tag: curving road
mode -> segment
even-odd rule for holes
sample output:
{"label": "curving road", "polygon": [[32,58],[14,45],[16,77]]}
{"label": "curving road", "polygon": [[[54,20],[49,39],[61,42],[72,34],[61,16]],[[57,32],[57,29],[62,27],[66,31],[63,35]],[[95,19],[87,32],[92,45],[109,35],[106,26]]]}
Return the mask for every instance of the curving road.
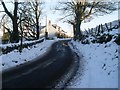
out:
{"label": "curving road", "polygon": [[74,61],[74,58],[73,53],[69,46],[68,45],[68,41],[58,41],[52,45],[51,49],[45,56],[41,58],[39,57],[37,58],[32,62],[27,63],[16,68],[10,69],[12,70],[4,71],[2,74],[2,87],[5,88],[44,88],[51,85],[55,82],[55,80],[59,79],[66,71]]}

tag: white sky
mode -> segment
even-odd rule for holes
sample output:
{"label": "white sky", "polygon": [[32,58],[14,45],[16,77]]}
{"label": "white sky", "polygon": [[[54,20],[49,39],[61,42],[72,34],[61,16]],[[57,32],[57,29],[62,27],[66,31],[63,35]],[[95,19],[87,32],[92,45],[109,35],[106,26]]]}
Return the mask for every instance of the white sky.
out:
{"label": "white sky", "polygon": [[96,27],[97,25],[106,23],[116,20],[118,20],[118,11],[114,11],[113,13],[109,14],[108,14],[104,16],[95,17],[95,19],[94,19],[90,22],[86,23],[82,23],[81,27],[84,31],[84,29]]}
{"label": "white sky", "polygon": [[[53,7],[54,9],[55,5],[58,5],[55,3],[59,0],[53,0],[55,1],[51,0],[45,0],[46,2],[46,3],[43,8],[44,12],[43,16],[42,14],[41,22],[42,20],[41,24],[44,25],[45,25],[46,20],[46,16],[47,16],[49,21],[50,19],[52,23],[55,24],[56,24],[62,27],[62,29],[70,33],[72,32],[72,26],[66,23],[61,22],[63,21],[58,21],[58,20],[61,16],[61,15],[57,13],[53,13]],[[94,27],[100,24],[102,24],[113,21],[118,19],[118,11],[116,11],[114,12],[109,15],[102,16],[98,17],[96,17],[90,22],[86,23],[82,23],[81,28],[83,31],[85,29]],[[6,4],[7,7],[10,11],[11,9],[12,7],[13,9],[13,5],[10,5]],[[9,1],[10,3],[10,0],[5,0],[6,2]],[[4,8],[0,6],[1,10]]]}

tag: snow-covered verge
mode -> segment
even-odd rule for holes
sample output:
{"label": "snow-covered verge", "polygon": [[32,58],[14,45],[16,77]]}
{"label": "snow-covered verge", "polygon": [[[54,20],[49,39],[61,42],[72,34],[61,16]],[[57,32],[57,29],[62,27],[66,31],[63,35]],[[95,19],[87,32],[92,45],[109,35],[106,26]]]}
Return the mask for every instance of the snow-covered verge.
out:
{"label": "snow-covered verge", "polygon": [[11,68],[17,66],[21,64],[23,64],[32,60],[37,57],[41,55],[41,56],[47,52],[52,44],[56,41],[58,40],[45,40],[44,42],[40,43],[37,44],[27,48],[24,48],[21,53],[17,50],[15,50],[7,54],[2,54],[0,57],[0,62],[1,68],[0,66],[0,71],[7,70],[5,69]]}
{"label": "snow-covered verge", "polygon": [[[84,38],[86,39],[84,40],[88,40],[89,44],[88,42],[87,44],[79,41],[73,41],[73,40],[70,42],[73,50],[74,51],[80,56],[80,60],[79,69],[75,79],[69,84],[68,88],[118,88],[118,63],[119,63],[118,59],[119,55],[118,53],[120,53],[119,50],[120,45],[115,42],[115,40],[118,36],[120,33],[119,31],[120,25],[119,28],[113,29],[111,29],[111,31],[106,30],[95,38],[94,36],[93,38],[93,33],[89,34],[87,38],[88,39]],[[102,44],[101,42],[92,42],[93,39],[97,40],[95,41],[102,40],[97,37],[102,37],[104,33],[107,33],[105,36],[106,38],[108,34],[111,36],[109,40],[104,40],[105,38],[103,38]],[[112,22],[113,26],[116,25],[117,21],[113,21],[115,22]],[[120,39],[120,38],[118,38],[118,42]]]}
{"label": "snow-covered verge", "polygon": [[[85,66],[84,67],[84,73],[83,71],[82,76],[77,76],[77,79],[72,82],[71,82],[70,86],[67,87],[72,88],[118,88],[118,45],[114,43],[102,44],[82,44],[79,42],[72,41],[71,43],[72,43],[75,48],[76,46],[77,52],[81,57],[81,53],[82,55],[82,59],[80,59],[85,61],[83,61]],[[81,69],[82,68],[78,69],[81,70]]]}

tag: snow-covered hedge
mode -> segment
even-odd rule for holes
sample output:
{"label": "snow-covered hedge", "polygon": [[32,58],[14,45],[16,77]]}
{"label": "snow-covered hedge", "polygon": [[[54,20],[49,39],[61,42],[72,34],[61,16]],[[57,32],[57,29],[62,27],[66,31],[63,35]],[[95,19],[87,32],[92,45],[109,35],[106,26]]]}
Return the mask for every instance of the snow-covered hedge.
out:
{"label": "snow-covered hedge", "polygon": [[[0,45],[1,51],[2,49],[2,54],[6,54],[16,49],[19,50],[21,46],[20,43],[21,42],[17,43],[14,43],[10,44]],[[23,42],[22,48],[27,48],[38,43],[40,43],[44,41],[44,38],[41,39],[33,41],[27,41]]]}

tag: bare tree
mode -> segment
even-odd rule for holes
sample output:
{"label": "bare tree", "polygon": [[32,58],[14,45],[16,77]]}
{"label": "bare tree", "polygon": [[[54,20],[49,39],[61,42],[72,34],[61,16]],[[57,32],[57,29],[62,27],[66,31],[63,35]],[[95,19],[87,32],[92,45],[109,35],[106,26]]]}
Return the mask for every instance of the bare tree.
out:
{"label": "bare tree", "polygon": [[39,6],[39,1],[37,0],[35,0],[35,5],[34,3],[35,11],[36,23],[36,27],[37,35],[36,36],[38,40],[39,38],[39,18],[41,14],[41,9],[39,12],[39,8],[38,4]]}
{"label": "bare tree", "polygon": [[62,11],[65,16],[62,18],[60,19],[65,19],[65,23],[66,22],[72,25],[73,25],[74,34],[74,38],[75,40],[77,39],[81,40],[82,38],[82,33],[80,28],[82,21],[86,20],[87,19],[91,19],[93,15],[102,15],[109,14],[113,11],[117,9],[117,7],[115,7],[115,2],[103,2],[103,0],[99,1],[101,0],[92,0],[94,1],[86,0],[70,0],[72,1],[67,2],[69,1],[65,2],[59,2],[60,5],[57,5],[56,9],[55,7],[55,10],[60,11]]}
{"label": "bare tree", "polygon": [[[30,2],[21,2],[19,5],[18,14],[20,18],[19,18],[18,22],[20,29],[20,31],[22,31],[24,35],[23,36],[24,38],[28,40],[29,39],[32,37],[32,40],[35,39],[36,39],[36,34],[34,29],[35,23],[33,19],[33,15],[32,17],[33,11],[32,13],[31,7],[29,3]],[[30,35],[31,37],[29,37]]]}
{"label": "bare tree", "polygon": [[17,15],[18,7],[18,1],[16,0],[14,2],[14,9],[13,14],[8,10],[6,6],[4,1],[2,0],[0,0],[5,12],[10,18],[12,22],[13,26],[13,31],[11,33],[10,38],[10,42],[15,43],[19,42],[19,37],[18,24],[17,25],[18,19]]}
{"label": "bare tree", "polygon": [[[39,39],[39,33],[40,35],[39,30],[39,24],[40,16],[42,12],[42,7],[41,7],[43,3],[42,1],[34,0],[36,1],[32,0],[29,1],[25,2],[22,3],[19,9],[21,10],[19,11],[23,13],[24,21],[24,25],[30,32],[27,33],[35,39]],[[26,17],[28,18],[25,18]]]}

